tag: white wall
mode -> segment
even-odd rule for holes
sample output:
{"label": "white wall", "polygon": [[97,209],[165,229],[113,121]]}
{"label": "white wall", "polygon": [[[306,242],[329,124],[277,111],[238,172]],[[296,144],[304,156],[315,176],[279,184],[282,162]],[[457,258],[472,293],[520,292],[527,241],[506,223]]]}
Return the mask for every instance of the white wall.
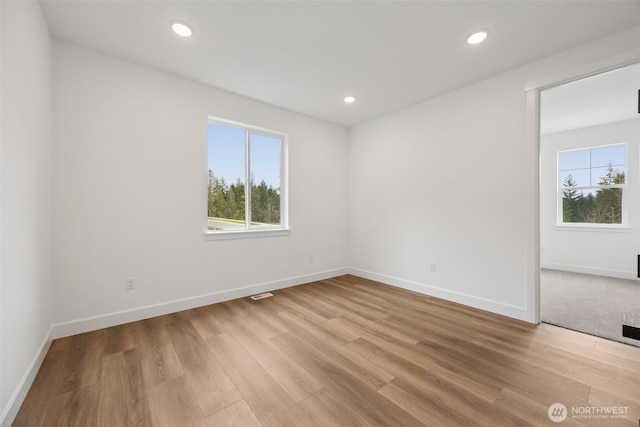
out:
{"label": "white wall", "polygon": [[[638,192],[640,157],[640,118],[637,119],[557,133],[541,135],[540,144],[541,174],[540,225],[541,263],[543,267],[623,278],[635,278],[637,271],[637,255],[640,251],[640,196]],[[557,227],[557,151],[618,143],[626,142],[628,151],[627,188],[624,198],[627,202],[628,228],[624,229],[590,228],[573,226],[567,227]]]}
{"label": "white wall", "polygon": [[[335,275],[346,272],[347,224],[347,130],[340,127],[75,46],[56,41],[54,47],[54,199],[54,230],[55,336],[188,307]],[[290,236],[216,241],[205,241],[206,219],[206,134],[208,114],[289,134]],[[124,279],[135,276],[136,290],[124,292]],[[309,253],[314,254],[314,263],[309,262]]]}
{"label": "white wall", "polygon": [[52,158],[52,113],[52,56],[51,38],[37,2],[0,2],[1,18],[1,108],[0,157],[1,161],[0,222],[0,424],[10,423],[32,380],[50,340],[50,329],[52,322],[52,200],[51,196]]}
{"label": "white wall", "polygon": [[[494,77],[351,129],[349,148],[350,185],[350,265],[357,274],[534,322],[536,315],[533,301],[534,273],[530,265],[535,241],[531,236],[537,227],[536,215],[530,211],[537,196],[529,189],[535,187],[537,151],[527,146],[525,84],[640,47],[639,27],[632,29]],[[436,272],[428,271],[431,262],[436,262]]]}

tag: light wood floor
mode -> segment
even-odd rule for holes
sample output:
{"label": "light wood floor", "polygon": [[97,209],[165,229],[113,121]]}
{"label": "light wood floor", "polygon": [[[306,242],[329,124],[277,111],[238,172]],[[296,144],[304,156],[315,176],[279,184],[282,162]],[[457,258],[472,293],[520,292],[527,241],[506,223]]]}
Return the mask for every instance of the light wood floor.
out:
{"label": "light wood floor", "polygon": [[[544,324],[536,326],[351,276],[344,276],[274,292],[274,297],[258,301],[240,299],[70,337],[55,340],[13,425],[18,426],[293,426],[443,426],[464,425],[495,426],[544,425],[637,426],[640,415],[640,349]],[[574,418],[571,412],[611,408],[624,413],[622,419]],[[553,403],[564,403],[570,415],[559,425],[550,421],[547,408]]]}

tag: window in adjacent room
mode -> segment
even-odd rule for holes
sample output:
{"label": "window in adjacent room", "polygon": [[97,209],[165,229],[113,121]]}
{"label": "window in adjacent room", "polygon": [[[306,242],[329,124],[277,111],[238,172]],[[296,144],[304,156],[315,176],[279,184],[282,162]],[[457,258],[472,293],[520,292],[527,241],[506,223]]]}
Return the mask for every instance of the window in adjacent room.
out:
{"label": "window in adjacent room", "polygon": [[287,228],[286,184],[286,135],[277,132],[219,119],[208,118],[208,159],[207,212],[209,233],[280,230]]}
{"label": "window in adjacent room", "polygon": [[616,144],[566,151],[558,152],[558,219],[560,224],[625,224],[625,197],[627,166],[627,144]]}

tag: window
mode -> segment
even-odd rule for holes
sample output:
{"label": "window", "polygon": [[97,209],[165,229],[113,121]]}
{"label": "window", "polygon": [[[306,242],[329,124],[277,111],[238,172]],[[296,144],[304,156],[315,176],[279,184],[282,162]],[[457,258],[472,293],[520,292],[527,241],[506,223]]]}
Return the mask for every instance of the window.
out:
{"label": "window", "polygon": [[626,166],[627,150],[626,144],[617,144],[569,151],[558,152],[559,188],[558,193],[559,223],[564,224],[578,223],[585,224],[626,224],[625,211]]}
{"label": "window", "polygon": [[228,232],[282,230],[287,228],[286,213],[286,136],[276,132],[224,120],[210,118],[208,122],[208,179],[207,212],[209,233]]}

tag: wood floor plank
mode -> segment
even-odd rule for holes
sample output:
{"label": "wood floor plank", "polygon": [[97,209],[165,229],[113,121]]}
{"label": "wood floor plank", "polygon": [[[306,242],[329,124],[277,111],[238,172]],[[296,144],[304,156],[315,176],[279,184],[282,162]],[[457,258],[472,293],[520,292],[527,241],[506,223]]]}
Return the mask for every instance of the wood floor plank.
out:
{"label": "wood floor plank", "polygon": [[134,326],[130,332],[130,336],[133,335],[133,336],[137,335],[137,342],[141,345],[164,343],[170,341],[170,337],[168,333],[167,326],[175,321],[170,316],[161,316],[142,320],[138,322],[134,322],[130,324]]}
{"label": "wood floor plank", "polygon": [[477,381],[475,377],[470,377],[466,371],[461,371],[452,365],[428,358],[421,358],[420,354],[411,349],[405,349],[395,346],[374,344],[365,339],[360,339],[349,344],[349,347],[379,366],[383,366],[396,377],[404,378],[409,383],[419,388],[429,387],[435,382],[449,383],[464,389],[489,402],[493,401],[499,393],[502,387],[501,383]]}
{"label": "wood floor plank", "polygon": [[128,332],[131,326],[127,325],[118,325],[105,329],[104,348],[103,354],[107,355],[123,351],[128,348],[132,348],[137,345],[130,338]]}
{"label": "wood floor plank", "polygon": [[302,410],[269,374],[252,357],[236,339],[229,334],[221,334],[208,339],[207,343],[230,377],[254,413],[265,427],[296,426],[309,426],[313,425]]}
{"label": "wood floor plank", "polygon": [[348,276],[342,276],[324,280],[320,282],[323,286],[328,286],[333,293],[349,299],[356,298],[362,298],[379,305],[381,311],[389,311],[391,307],[395,307],[401,305],[410,307],[414,304],[421,304],[426,296],[418,293],[404,290],[397,291],[398,289],[367,280],[361,281],[352,276],[353,280],[349,280]]}
{"label": "wood floor plank", "polygon": [[[505,388],[494,403],[496,410],[510,413],[522,418],[532,425],[537,426],[552,425],[548,412],[550,405],[554,403],[563,403],[561,402],[553,402],[548,405],[544,405],[529,398],[513,391],[508,388]],[[577,427],[583,425],[577,421],[573,420],[570,416],[561,423],[562,426]],[[570,406],[567,411],[571,411]]]}
{"label": "wood floor plank", "polygon": [[151,420],[140,366],[136,350],[131,349],[124,352],[113,353],[103,357],[101,376],[99,384],[99,399],[97,407],[97,426],[151,426]]}
{"label": "wood floor plank", "polygon": [[167,326],[172,343],[187,378],[192,388],[204,416],[206,417],[242,399],[242,397],[235,386],[190,322],[182,319]]}
{"label": "wood floor plank", "polygon": [[301,304],[297,301],[289,298],[284,297],[284,294],[283,297],[278,299],[279,304],[286,307],[288,309],[286,311],[280,312],[280,316],[288,312],[292,312],[303,316],[308,319],[312,320],[320,324],[332,318],[324,316],[320,313],[315,312],[312,307],[308,307],[307,304]]}
{"label": "wood floor plank", "polygon": [[426,336],[431,332],[430,328],[433,327],[425,322],[421,322],[415,319],[408,318],[407,316],[400,318],[396,315],[391,315],[377,322],[392,331],[396,334],[401,334],[409,342],[415,344],[422,340]]}
{"label": "wood floor plank", "polygon": [[548,347],[545,351],[553,359],[556,366],[562,367],[566,373],[570,374],[569,369],[574,367],[576,364],[580,365],[580,373],[574,373],[573,377],[587,384],[605,391],[613,392],[624,398],[629,398],[633,400],[640,400],[640,370],[626,369],[619,366],[606,363],[599,363],[581,354],[579,355],[565,351],[561,349]]}
{"label": "wood floor plank", "polygon": [[573,421],[577,421],[580,425],[584,426],[595,427],[638,427],[638,422],[631,421],[624,418],[610,417],[607,415],[596,415],[576,414],[572,414],[568,416],[570,416]]}
{"label": "wood floor plank", "polygon": [[280,339],[287,339],[291,346],[305,352],[313,359],[317,366],[330,381],[326,387],[340,399],[348,403],[350,408],[369,423],[376,426],[424,426],[425,424],[414,417],[393,402],[385,398],[374,390],[362,386],[361,380],[342,367],[337,361],[327,358],[315,351],[312,344],[283,333]]}
{"label": "wood floor plank", "polygon": [[335,319],[329,320],[310,317],[292,310],[279,313],[278,315],[282,320],[286,322],[289,328],[293,328],[299,331],[304,331],[315,336],[323,341],[327,341],[336,345],[343,345],[359,337],[346,328],[335,327],[333,323]]}
{"label": "wood floor plank", "polygon": [[351,314],[345,314],[340,318],[345,320],[358,328],[358,329],[367,331],[368,334],[373,334],[385,339],[393,339],[408,345],[415,345],[421,340],[414,335],[400,331],[389,326],[389,324],[384,322],[385,319],[380,319],[372,320],[359,316]]}
{"label": "wood floor plank", "polygon": [[300,402],[300,405],[309,416],[314,425],[325,427],[341,427],[345,426],[356,427],[373,427],[375,426],[366,421],[364,417],[351,409],[350,404],[334,394],[329,390],[324,389]]}
{"label": "wood floor plank", "polygon": [[324,294],[323,299],[325,301],[330,302],[333,309],[333,316],[326,318],[333,318],[339,315],[350,314],[357,314],[367,319],[382,319],[387,317],[390,315],[389,310],[379,309],[371,305],[360,303],[350,298],[346,298],[340,295],[329,292]]}
{"label": "wood floor plank", "polygon": [[620,396],[635,399],[640,399],[640,391],[635,382],[616,379],[606,375],[608,368],[607,364],[600,364],[601,372],[595,372],[589,369],[591,362],[586,363],[586,358],[576,355],[565,357],[548,345],[542,352],[525,354],[521,354],[500,348],[500,343],[491,340],[493,348],[503,353],[506,358],[521,360],[525,360],[532,365],[529,371],[545,375],[549,381],[562,380],[563,385],[556,383],[553,389],[540,383],[538,389],[542,391],[556,389],[567,386],[565,393],[578,399],[570,403],[577,405],[585,404],[588,398],[588,392],[590,385]]}
{"label": "wood floor plank", "polygon": [[326,294],[324,298],[319,298],[305,287],[301,288],[296,287],[292,289],[285,289],[278,291],[277,295],[282,295],[284,298],[279,302],[284,305],[291,303],[295,304],[295,307],[304,307],[306,313],[313,313],[327,319],[335,318],[341,314],[340,310],[333,304],[327,304],[326,299]]}
{"label": "wood floor plank", "polygon": [[480,346],[474,342],[468,342],[464,340],[456,340],[451,337],[438,339],[435,335],[429,339],[422,342],[416,347],[426,354],[432,354],[436,357],[454,364],[468,376],[476,381],[481,381],[486,384],[493,384],[499,387],[508,387],[515,391],[520,392],[543,404],[549,404],[558,399],[558,395],[565,396],[570,396],[566,403],[579,405],[586,403],[590,389],[588,385],[571,378],[556,370],[548,369],[548,365],[540,364],[535,355],[528,356],[523,358],[513,358],[497,351],[493,348]]}
{"label": "wood floor plank", "polygon": [[[394,376],[382,367],[371,362],[365,357],[354,352],[347,346],[343,346],[341,342],[328,339],[323,334],[318,334],[313,323],[309,322],[301,322],[296,316],[292,316],[293,323],[291,323],[292,335],[304,340],[312,345],[317,353],[321,354],[325,357],[334,360],[347,370],[354,376],[358,378],[366,385],[376,390],[394,378]],[[298,351],[290,347],[287,338],[289,334],[283,334],[271,340],[280,346],[288,348],[288,351]]]}
{"label": "wood floor plank", "polygon": [[621,408],[621,411],[624,412],[624,418],[632,422],[637,422],[640,426],[640,403],[631,399],[621,398],[617,395],[612,394],[597,388],[592,388],[589,398],[588,404],[597,407],[614,407]]}
{"label": "wood floor plank", "polygon": [[65,382],[67,364],[66,357],[66,352],[63,350],[53,351],[50,349],[39,371],[27,396],[22,404],[19,413],[23,415],[17,418],[14,423],[14,427],[45,425],[44,422],[51,403],[59,394],[60,386]]}
{"label": "wood floor plank", "polygon": [[142,373],[145,385],[149,388],[168,380],[174,378],[184,375],[184,371],[171,342],[164,342],[166,343],[156,344],[151,343],[147,346],[141,346],[139,351]]}
{"label": "wood floor plank", "polygon": [[347,275],[336,278],[328,279],[322,282],[323,287],[328,285],[332,292],[345,298],[351,298],[358,297],[382,305],[380,317],[383,318],[385,312],[386,315],[395,313],[399,309],[411,309],[423,310],[425,306],[425,300],[431,298],[425,295],[406,290],[383,285],[379,283]]}
{"label": "wood floor plank", "polygon": [[123,325],[124,331],[122,342],[126,348],[136,347],[142,371],[143,380],[147,388],[152,387],[166,380],[180,376],[184,374],[184,372],[173,347],[165,324],[160,321],[160,318],[152,318]]}
{"label": "wood floor plank", "polygon": [[440,401],[437,394],[433,396],[424,393],[415,387],[403,383],[400,387],[396,382],[391,382],[380,389],[379,393],[398,405],[418,419],[426,421],[430,424],[448,426],[463,426],[471,424],[471,420],[463,416],[458,412],[447,406]]}
{"label": "wood floor plank", "polygon": [[[279,290],[273,292],[276,297],[272,298],[267,298],[259,300],[259,304],[254,304],[253,303],[254,307],[259,307],[263,313],[267,314],[272,317],[283,311],[288,310],[288,308],[280,303],[286,298],[279,298],[276,296],[280,295]],[[298,289],[297,286],[293,288]]]}
{"label": "wood floor plank", "polygon": [[542,323],[536,328],[533,336],[537,341],[542,342],[549,346],[558,346],[562,347],[566,345],[577,346],[588,349],[594,349],[601,340],[600,338],[590,335],[567,329],[563,329],[561,334],[557,334],[559,328],[552,325]]}
{"label": "wood floor plank", "polygon": [[640,358],[637,353],[637,348],[632,346],[617,342],[605,340],[598,340],[595,345],[595,349],[598,351],[607,353],[636,362],[640,360]]}
{"label": "wood floor plank", "polygon": [[273,377],[295,402],[303,400],[323,387],[321,382],[278,348],[274,343],[255,330],[256,322],[249,318],[241,318],[229,326],[229,331],[262,367]]}
{"label": "wood floor plank", "polygon": [[64,381],[60,386],[59,393],[65,393],[74,389],[87,386],[96,383],[100,377],[102,366],[102,357],[105,353],[104,337],[106,336],[106,330],[102,329],[94,332],[77,335],[73,337],[66,352],[66,365],[64,369],[66,376]]}
{"label": "wood floor plank", "polygon": [[634,360],[611,352],[601,351],[597,345],[595,349],[581,349],[577,350],[569,346],[556,347],[575,354],[579,354],[594,361],[597,370],[598,364],[602,364],[616,366],[622,369],[633,372],[640,372],[640,357]]}
{"label": "wood floor plank", "polygon": [[[268,308],[267,310],[257,310],[251,318],[260,327],[256,327],[256,330],[260,332],[264,337],[269,339],[274,337],[283,333],[289,332],[289,330],[285,323],[277,316],[277,312],[269,312]],[[256,301],[256,305],[262,308],[265,304],[265,300]]]}
{"label": "wood floor plank", "polygon": [[246,402],[242,400],[206,418],[206,421],[209,427],[262,427],[262,425]]}
{"label": "wood floor plank", "polygon": [[371,334],[365,329],[361,329],[362,338],[354,341],[347,346],[373,361],[380,366],[383,366],[396,376],[411,377],[411,372],[418,372],[422,375],[414,375],[420,379],[423,375],[430,376],[432,372],[439,372],[454,383],[473,391],[482,398],[490,401],[494,399],[502,387],[502,383],[480,380],[476,381],[477,377],[482,375],[477,373],[476,364],[472,363],[466,371],[463,367],[455,367],[450,363],[448,353],[439,359],[437,353],[432,355],[427,351],[423,351],[420,346],[408,346],[401,342],[393,340],[379,334]]}
{"label": "wood floor plank", "polygon": [[[254,301],[249,299],[247,302],[253,306],[253,311],[251,316],[242,316],[240,320],[249,321],[252,323],[252,329],[264,337],[268,339],[288,331],[285,323],[281,321],[277,315],[278,312],[283,311],[272,312],[267,300],[271,301],[276,297]],[[235,318],[223,321],[221,329],[226,332],[229,330],[228,326],[238,323]],[[287,310],[285,307],[283,310]]]}
{"label": "wood floor plank", "polygon": [[535,325],[350,275],[274,291],[274,297],[256,301],[245,298],[174,313],[54,341],[12,426],[196,426],[364,426],[447,426],[454,425],[503,426],[554,425],[547,412],[552,403],[563,403],[570,412],[576,408],[605,411],[613,407],[625,409],[624,417],[614,419],[569,417],[560,425],[591,426],[637,425],[640,412],[640,349],[545,324]]}
{"label": "wood floor plank", "polygon": [[[304,336],[296,335],[299,338],[311,343],[314,347],[317,354],[338,364],[373,390],[377,390],[384,385],[393,380],[394,376],[382,368],[370,362],[370,361],[345,347],[328,346],[324,344]],[[315,362],[315,357],[310,357],[309,354],[290,344],[290,334],[283,334],[271,340],[286,353],[295,355],[301,366],[313,373],[315,377],[323,380],[325,385],[330,382]]]}
{"label": "wood floor plank", "polygon": [[72,340],[71,336],[67,337],[65,337],[53,340],[49,350],[53,352],[59,351],[63,351],[67,349],[69,345]]}
{"label": "wood floor plank", "polygon": [[215,306],[208,306],[202,307],[191,310],[192,315],[189,320],[202,338],[206,339],[212,336],[225,332],[224,326],[222,328],[222,322],[229,316],[223,316],[217,317],[216,314]]}
{"label": "wood floor plank", "polygon": [[154,427],[208,427],[193,392],[185,376],[175,378],[171,379],[147,390],[147,394],[152,422]]}
{"label": "wood floor plank", "polygon": [[[64,394],[58,395],[53,398],[44,418],[40,424],[22,424],[32,426],[39,425],[44,427],[51,426],[79,427],[94,426],[98,426],[99,383],[75,389]],[[14,422],[14,426],[21,425]]]}
{"label": "wood floor plank", "polygon": [[253,312],[253,306],[247,299],[243,298],[232,300],[222,303],[223,306],[227,306],[225,307],[236,316],[251,316]]}

